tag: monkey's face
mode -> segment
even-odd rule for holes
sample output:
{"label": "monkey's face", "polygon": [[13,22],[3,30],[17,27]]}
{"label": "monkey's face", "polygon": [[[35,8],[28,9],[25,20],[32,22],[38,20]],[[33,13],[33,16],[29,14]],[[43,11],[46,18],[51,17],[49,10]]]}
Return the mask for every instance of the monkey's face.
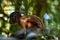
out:
{"label": "monkey's face", "polygon": [[30,27],[33,25],[29,22],[30,18],[30,17],[23,16],[25,17],[21,17],[20,21],[22,26],[27,27],[25,26]]}

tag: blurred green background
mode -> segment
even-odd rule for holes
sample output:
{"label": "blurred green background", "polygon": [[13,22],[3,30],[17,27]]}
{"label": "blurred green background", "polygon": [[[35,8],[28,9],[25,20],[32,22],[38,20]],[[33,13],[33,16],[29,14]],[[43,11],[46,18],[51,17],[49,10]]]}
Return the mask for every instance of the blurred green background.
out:
{"label": "blurred green background", "polygon": [[[52,37],[56,40],[58,40],[60,37],[60,20],[59,22],[60,18],[60,0],[0,0],[0,34],[4,35],[6,37],[10,36],[10,35],[16,31],[18,29],[18,26],[17,25],[11,25],[9,22],[9,16],[12,12],[17,11],[18,11],[25,14],[26,15],[35,15],[41,18],[44,24],[44,26],[45,30],[44,28],[43,38],[46,40],[49,38],[53,38]],[[16,28],[15,26],[16,26],[17,26]]]}

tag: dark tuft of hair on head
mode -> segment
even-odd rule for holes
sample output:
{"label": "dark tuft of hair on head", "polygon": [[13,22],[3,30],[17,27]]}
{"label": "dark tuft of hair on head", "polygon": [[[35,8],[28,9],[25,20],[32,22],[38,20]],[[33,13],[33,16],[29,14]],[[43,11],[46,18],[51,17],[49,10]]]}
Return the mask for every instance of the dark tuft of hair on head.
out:
{"label": "dark tuft of hair on head", "polygon": [[13,11],[10,15],[10,22],[9,20],[10,24],[14,24],[18,22],[20,17],[21,17],[21,13],[16,11],[14,13]]}

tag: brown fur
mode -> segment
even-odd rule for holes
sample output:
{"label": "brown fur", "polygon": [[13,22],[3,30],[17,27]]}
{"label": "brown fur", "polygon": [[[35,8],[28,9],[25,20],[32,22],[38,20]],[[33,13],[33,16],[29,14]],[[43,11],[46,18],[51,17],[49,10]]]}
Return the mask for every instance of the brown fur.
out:
{"label": "brown fur", "polygon": [[21,18],[27,18],[27,21],[31,22],[33,25],[34,26],[39,26],[37,27],[41,30],[39,31],[43,31],[44,28],[42,20],[38,17],[34,15],[28,15]]}
{"label": "brown fur", "polygon": [[20,20],[22,17],[23,19],[26,18],[28,19],[28,21],[32,22],[33,26],[37,25],[40,29],[40,31],[43,31],[44,29],[43,23],[41,19],[38,17],[34,15],[29,15],[21,17],[21,14],[18,12],[14,12],[10,14],[10,21],[8,21],[12,24],[18,23],[19,25],[21,23],[21,27],[25,26],[23,25],[25,24],[22,24]]}

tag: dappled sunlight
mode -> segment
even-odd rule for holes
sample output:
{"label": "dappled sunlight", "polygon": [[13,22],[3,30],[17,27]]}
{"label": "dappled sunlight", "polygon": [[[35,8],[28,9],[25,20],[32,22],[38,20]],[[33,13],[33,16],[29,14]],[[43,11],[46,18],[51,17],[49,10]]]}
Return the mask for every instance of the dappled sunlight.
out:
{"label": "dappled sunlight", "polygon": [[3,17],[6,22],[8,19],[7,17]]}
{"label": "dappled sunlight", "polygon": [[5,15],[1,14],[0,13],[0,17],[3,17]]}
{"label": "dappled sunlight", "polygon": [[3,0],[2,4],[8,5],[12,5],[12,3],[11,2],[7,0]]}
{"label": "dappled sunlight", "polygon": [[2,32],[2,36],[3,34],[5,38],[6,36],[7,38],[7,34],[4,32]]}
{"label": "dappled sunlight", "polygon": [[14,6],[7,6],[5,7],[4,8],[4,13],[8,15],[10,15],[13,11],[14,13],[15,9]]}
{"label": "dappled sunlight", "polygon": [[5,24],[7,30],[10,30],[10,24],[8,23]]}

